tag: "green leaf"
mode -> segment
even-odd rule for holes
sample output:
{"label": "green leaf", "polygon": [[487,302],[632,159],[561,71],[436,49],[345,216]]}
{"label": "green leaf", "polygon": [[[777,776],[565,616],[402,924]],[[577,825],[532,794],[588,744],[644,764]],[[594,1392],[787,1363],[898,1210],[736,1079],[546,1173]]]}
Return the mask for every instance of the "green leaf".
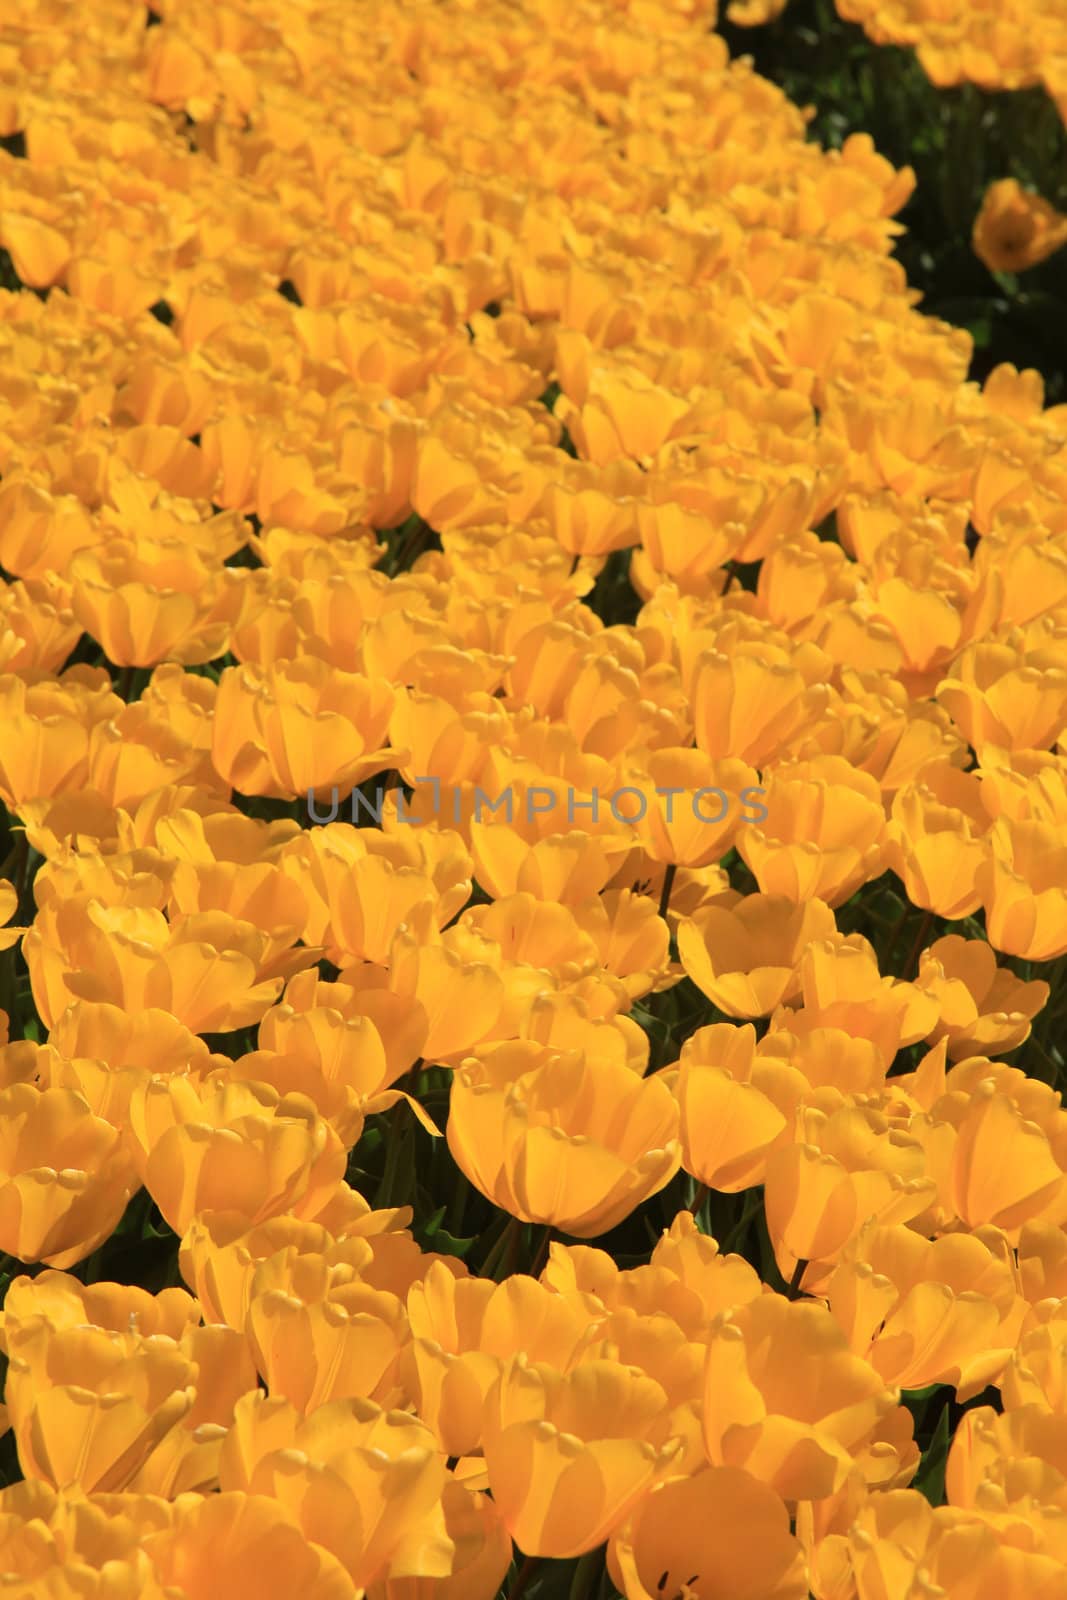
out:
{"label": "green leaf", "polygon": [[928,1500],[932,1506],[937,1507],[945,1503],[945,1473],[951,1441],[950,1402],[946,1401],[944,1405],[930,1444],[923,1457],[914,1485]]}
{"label": "green leaf", "polygon": [[1061,1069],[1035,1037],[1031,1036],[1024,1049],[1025,1070],[1026,1076],[1056,1088],[1061,1080]]}
{"label": "green leaf", "polygon": [[476,1241],[476,1237],[464,1238],[458,1238],[453,1235],[443,1228],[439,1228],[434,1234],[431,1247],[437,1253],[456,1257],[464,1260]]}

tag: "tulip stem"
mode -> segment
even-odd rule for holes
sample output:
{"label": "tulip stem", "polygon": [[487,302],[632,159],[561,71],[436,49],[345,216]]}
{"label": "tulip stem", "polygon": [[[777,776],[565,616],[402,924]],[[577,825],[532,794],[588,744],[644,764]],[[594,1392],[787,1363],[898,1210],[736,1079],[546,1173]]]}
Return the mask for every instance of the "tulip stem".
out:
{"label": "tulip stem", "polygon": [[131,697],[136,669],[133,665],[126,665],[120,671],[117,686],[117,694],[128,703]]}
{"label": "tulip stem", "polygon": [[883,975],[887,976],[892,955],[908,917],[910,909],[909,905],[906,901],[904,907],[899,916],[892,926],[881,965]]}
{"label": "tulip stem", "polygon": [[487,1278],[493,1278],[500,1259],[521,1225],[517,1217],[511,1216],[493,1243],[481,1267],[480,1276]]}
{"label": "tulip stem", "polygon": [[605,1571],[604,1547],[600,1546],[581,1557],[575,1570],[568,1600],[593,1600],[593,1596],[598,1593]]}
{"label": "tulip stem", "polygon": [[801,1284],[804,1274],[809,1263],[807,1259],[801,1257],[797,1262],[786,1292],[786,1298],[791,1301],[797,1300],[801,1292]]}
{"label": "tulip stem", "polygon": [[677,864],[672,862],[667,865],[664,876],[659,905],[658,915],[665,919],[667,915],[677,869]]}
{"label": "tulip stem", "polygon": [[396,1193],[409,1134],[407,1123],[407,1107],[403,1100],[396,1102],[392,1109],[387,1133],[386,1156],[382,1175],[376,1196],[376,1204],[380,1209],[397,1203]]}
{"label": "tulip stem", "polygon": [[23,905],[26,892],[29,858],[29,842],[24,828],[20,828],[16,835],[13,853],[12,882],[16,892],[17,900],[16,915],[27,915]]}
{"label": "tulip stem", "polygon": [[924,947],[933,919],[933,911],[926,910],[919,925],[910,953],[902,970],[902,979],[906,981],[913,977],[917,971],[921,952]]}
{"label": "tulip stem", "polygon": [[542,1557],[526,1556],[509,1591],[508,1600],[517,1600],[523,1594],[542,1562]]}
{"label": "tulip stem", "polygon": [[696,1217],[704,1203],[709,1193],[709,1187],[707,1183],[700,1183],[696,1189],[692,1200],[687,1208],[692,1215]]}
{"label": "tulip stem", "polygon": [[552,1232],[552,1226],[546,1224],[535,1256],[530,1268],[530,1276],[537,1278],[545,1266],[548,1257]]}
{"label": "tulip stem", "polygon": [[505,1278],[512,1276],[517,1271],[519,1249],[522,1233],[522,1225],[517,1218],[513,1218],[514,1227],[510,1227],[506,1230],[507,1248],[503,1272]]}

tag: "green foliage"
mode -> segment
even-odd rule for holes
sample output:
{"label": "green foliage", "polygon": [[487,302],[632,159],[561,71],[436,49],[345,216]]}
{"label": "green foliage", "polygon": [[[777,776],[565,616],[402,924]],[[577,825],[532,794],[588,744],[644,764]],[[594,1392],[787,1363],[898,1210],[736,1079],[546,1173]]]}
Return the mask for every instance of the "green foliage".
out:
{"label": "green foliage", "polygon": [[851,133],[869,133],[878,151],[898,167],[912,166],[917,188],[898,218],[907,230],[895,250],[911,285],[921,292],[923,312],[967,328],[976,343],[971,376],[980,382],[1000,362],[1042,370],[1049,405],[1067,399],[1067,268],[1063,252],[1020,276],[991,273],[972,251],[971,232],[987,186],[998,179],[1014,178],[1061,209],[1067,209],[1067,129],[1051,99],[1040,87],[1013,93],[984,92],[972,83],[942,90],[931,83],[911,50],[873,44],[858,25],[842,21],[832,0],[792,0],[781,17],[765,28],[745,29],[720,25],[733,54],[752,56],[757,72],[777,83],[798,106],[811,108],[808,137],[829,148],[839,148]]}

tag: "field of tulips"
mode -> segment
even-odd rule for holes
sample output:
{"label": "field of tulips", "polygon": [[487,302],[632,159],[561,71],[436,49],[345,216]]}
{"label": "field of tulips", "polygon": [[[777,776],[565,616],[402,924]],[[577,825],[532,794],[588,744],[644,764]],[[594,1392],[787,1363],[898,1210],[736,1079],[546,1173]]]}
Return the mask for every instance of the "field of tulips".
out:
{"label": "field of tulips", "polygon": [[[773,1],[545,0],[65,0],[0,3],[0,1445],[0,1592],[17,1600],[1067,1600],[1067,585],[1067,416],[1062,373],[979,358],[984,335],[929,309],[903,264],[915,174],[857,126],[832,144],[804,105],[757,69]],[[930,0],[839,1],[875,42],[908,47],[933,83],[1036,93],[1067,112],[1063,5],[1035,0],[948,26]],[[1067,218],[1007,170],[958,237],[1003,304],[1067,242]],[[756,60],[730,53],[750,24]]]}

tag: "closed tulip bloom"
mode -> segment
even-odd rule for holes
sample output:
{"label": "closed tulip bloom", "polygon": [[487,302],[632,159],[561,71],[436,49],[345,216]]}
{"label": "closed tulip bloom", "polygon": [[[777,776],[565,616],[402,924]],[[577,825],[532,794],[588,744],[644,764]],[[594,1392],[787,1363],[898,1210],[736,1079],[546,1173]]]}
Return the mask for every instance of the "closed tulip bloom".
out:
{"label": "closed tulip bloom", "polygon": [[1016,1410],[1031,1406],[1063,1416],[1067,1414],[1067,1317],[1061,1304],[1047,1301],[1035,1307],[1008,1363],[1001,1384],[1006,1410]]}
{"label": "closed tulip bloom", "polygon": [[677,1439],[656,1449],[647,1439],[667,1400],[660,1384],[614,1361],[593,1361],[563,1375],[547,1366],[532,1366],[521,1355],[508,1362],[486,1402],[485,1456],[492,1496],[512,1537],[526,1554],[568,1559],[598,1546],[618,1527],[641,1497],[668,1473],[681,1448]]}
{"label": "closed tulip bloom", "polygon": [[450,1574],[445,1577],[410,1575],[388,1576],[371,1584],[367,1589],[368,1600],[494,1600],[512,1562],[514,1546],[493,1501],[488,1495],[471,1490],[450,1477],[442,1489],[441,1500],[446,1535],[453,1548]]}
{"label": "closed tulip bloom", "polygon": [[927,1155],[920,1141],[897,1129],[875,1108],[845,1104],[828,1114],[815,1107],[803,1108],[797,1118],[796,1144],[779,1144],[768,1158],[765,1185],[766,1217],[780,1271],[789,1280],[800,1261],[813,1263],[808,1279],[809,1286],[821,1276],[815,1264],[834,1261],[868,1218],[890,1221],[911,1221],[936,1198],[938,1183],[927,1170]]}
{"label": "closed tulip bloom", "polygon": [[1048,985],[1040,980],[1023,982],[1007,967],[998,966],[994,952],[984,940],[948,935],[927,948],[920,960],[920,974],[934,970],[951,993],[942,1009],[942,1017],[929,1036],[932,1042],[947,1036],[949,1059],[956,1061],[972,1055],[1004,1055],[1025,1041],[1031,1030],[1031,1020],[1045,1005],[1049,996]]}
{"label": "closed tulip bloom", "polygon": [[320,1406],[306,1419],[286,1401],[255,1391],[238,1402],[234,1426],[223,1448],[221,1467],[223,1498],[234,1492],[268,1496],[278,1516],[301,1527],[305,1536],[339,1561],[360,1594],[370,1584],[391,1577],[448,1577],[455,1549],[446,1529],[442,1495],[448,1476],[430,1431],[416,1418],[400,1411],[386,1411],[367,1399],[336,1400]]}
{"label": "closed tulip bloom", "polygon": [[402,1098],[427,1130],[436,1136],[438,1129],[419,1102],[402,1091],[386,1087],[399,1071],[391,1069],[379,1031],[367,1016],[346,1017],[326,1006],[300,1014],[284,1004],[269,1011],[260,1032],[261,1040],[276,1040],[283,1048],[263,1048],[238,1059],[230,1070],[235,1077],[272,1084],[280,1094],[299,1093],[311,1099],[319,1112],[335,1129],[346,1148],[351,1148],[361,1136],[365,1116],[386,1110]]}
{"label": "closed tulip bloom", "polygon": [[180,1421],[194,1402],[197,1368],[177,1342],[164,1334],[141,1335],[135,1328],[121,1332],[86,1325],[55,1329],[43,1319],[26,1322],[6,1332],[9,1364],[6,1396],[24,1473],[62,1489],[101,1490],[125,1488],[168,1431]]}
{"label": "closed tulip bloom", "polygon": [[453,1317],[439,1315],[437,1286],[429,1273],[424,1287],[413,1290],[408,1302],[413,1334],[412,1355],[417,1413],[433,1430],[441,1449],[454,1458],[473,1454],[481,1445],[483,1400],[500,1372],[500,1362],[495,1356],[481,1349],[480,1332],[486,1306],[496,1287],[490,1282],[472,1278],[458,1282],[445,1273],[442,1288],[455,1299]]}
{"label": "closed tulip bloom", "polygon": [[526,891],[539,899],[575,905],[602,891],[634,843],[628,830],[602,828],[596,833],[567,825],[567,800],[561,790],[551,814],[556,818],[555,828],[548,835],[529,837],[533,830],[521,818],[530,798],[529,793],[516,784],[514,806],[515,824],[474,820],[470,826],[471,848],[477,879],[495,898]]}
{"label": "closed tulip bloom", "polygon": [[[709,1321],[728,1306],[744,1304],[765,1292],[756,1270],[739,1255],[722,1253],[716,1240],[700,1232],[691,1213],[682,1211],[660,1238],[651,1254],[650,1266],[669,1275],[677,1286],[675,1293],[686,1302],[699,1308],[699,1318]],[[652,1303],[664,1305],[681,1325],[686,1327],[686,1318],[678,1314],[677,1301],[672,1295],[669,1305],[664,1298],[661,1286],[649,1280],[640,1268],[627,1281],[635,1287],[644,1278]],[[699,1321],[692,1325],[694,1332],[700,1325]]]}
{"label": "closed tulip bloom", "polygon": [[254,924],[269,933],[276,949],[284,950],[303,934],[309,910],[304,894],[282,867],[282,852],[295,831],[287,824],[265,824],[237,813],[222,812],[206,817],[186,808],[160,820],[156,827],[156,843],[176,862],[171,880],[171,903],[178,912],[221,911]]}
{"label": "closed tulip bloom", "polygon": [[211,1492],[217,1487],[221,1446],[234,1417],[236,1401],[256,1386],[256,1370],[242,1331],[217,1325],[186,1328],[181,1348],[197,1366],[196,1391],[192,1406],[152,1451],[128,1486],[131,1493],[158,1495],[170,1500],[187,1491]]}
{"label": "closed tulip bloom", "polygon": [[642,487],[642,474],[631,463],[621,460],[604,469],[596,470],[583,463],[572,475],[572,482],[550,484],[542,507],[548,523],[563,548],[573,555],[601,556],[636,544],[638,537],[635,514]]}
{"label": "closed tulip bloom", "polygon": [[995,949],[1033,961],[1049,961],[1067,953],[1067,850],[1062,839],[1062,830],[1044,822],[1014,821],[1002,816],[990,830],[991,858],[982,886],[988,940]]}
{"label": "closed tulip bloom", "polygon": [[104,1061],[115,1074],[129,1066],[164,1075],[172,1072],[198,1076],[219,1063],[204,1041],[168,1012],[152,1008],[129,1013],[116,1005],[75,1000],[66,1009],[49,1032],[49,1043],[64,1059],[95,1058]]}
{"label": "closed tulip bloom", "polygon": [[849,1351],[845,1336],[824,1306],[769,1295],[722,1314],[713,1326],[708,1347],[704,1404],[704,1435],[711,1463],[741,1467],[776,1490],[785,1500],[818,1500],[836,1492],[853,1469],[856,1457],[897,1404],[898,1391],[886,1387],[870,1365]]}
{"label": "closed tulip bloom", "polygon": [[356,961],[371,961],[388,966],[391,942],[400,925],[437,927],[438,902],[433,883],[427,874],[405,865],[395,865],[382,855],[371,854],[350,862],[337,859],[326,863],[318,886],[328,909],[328,924],[321,934],[326,943],[327,958],[340,968]]}
{"label": "closed tulip bloom", "polygon": [[220,1593],[253,1593],[265,1600],[286,1600],[296,1593],[310,1600],[356,1600],[357,1591],[340,1561],[301,1530],[295,1517],[268,1494],[247,1494],[235,1491],[214,1495],[184,1494],[168,1506],[166,1525],[145,1535],[143,1545],[165,1593],[182,1596],[182,1600],[209,1600]]}
{"label": "closed tulip bloom", "polygon": [[670,391],[653,385],[639,370],[631,368],[617,373],[594,371],[589,394],[580,410],[563,400],[558,413],[580,445],[582,456],[602,466],[628,456],[643,462],[653,456],[674,432],[679,432],[690,409],[688,402]]}
{"label": "closed tulip bloom", "polygon": [[673,1091],[679,1103],[683,1168],[701,1182],[723,1192],[735,1192],[763,1180],[767,1153],[787,1125],[787,1117],[776,1102],[770,1083],[762,1085],[754,1028],[720,1024],[699,1030],[686,1041],[673,1078]]}
{"label": "closed tulip bloom", "polygon": [[432,1427],[444,1451],[453,1456],[472,1455],[481,1445],[484,1401],[503,1364],[519,1343],[531,1359],[564,1369],[572,1361],[596,1314],[595,1306],[579,1294],[569,1298],[551,1292],[533,1279],[515,1274],[498,1285],[476,1277],[459,1278],[437,1262],[408,1293],[407,1308],[411,1325],[418,1415]]}
{"label": "closed tulip bloom", "polygon": [[559,1053],[524,1041],[489,1048],[463,1065],[453,1081],[447,1136],[453,1156],[474,1185],[502,1208],[524,1221],[550,1223],[575,1236],[593,1237],[608,1230],[671,1180],[680,1163],[677,1108],[665,1083],[638,1077],[626,1066],[573,1052]]}
{"label": "closed tulip bloom", "polygon": [[6,1252],[26,1262],[44,1261],[53,1267],[65,1268],[85,1258],[114,1230],[137,1183],[118,1130],[92,1112],[82,1094],[63,1088],[42,1089],[20,1082],[0,1091],[0,1244]]}
{"label": "closed tulip bloom", "polygon": [[399,753],[388,746],[388,725],[396,696],[388,682],[338,671],[324,662],[307,658],[278,665],[265,673],[250,664],[225,670],[219,683],[212,757],[219,774],[243,793],[287,798],[328,797],[332,787],[345,794],[365,779],[393,765]]}
{"label": "closed tulip bloom", "polygon": [[805,1600],[808,1590],[802,1547],[790,1531],[788,1513],[779,1495],[741,1469],[707,1465],[690,1477],[672,1479],[655,1487],[639,1504],[624,1530],[611,1538],[606,1558],[613,1582],[629,1600],[672,1600],[679,1594],[698,1600]]}
{"label": "closed tulip bloom", "polygon": [[49,1269],[31,1277],[14,1278],[5,1297],[0,1342],[26,1327],[45,1322],[55,1330],[91,1326],[125,1334],[132,1326],[143,1336],[162,1334],[177,1342],[199,1322],[200,1314],[196,1301],[183,1290],[171,1287],[154,1296],[142,1288],[111,1283],[97,1283],[86,1286],[70,1274]]}
{"label": "closed tulip bloom", "polygon": [[[642,594],[650,594],[664,578],[676,584],[682,593],[703,594],[719,569],[736,553],[744,536],[745,524],[738,518],[754,511],[761,499],[759,483],[741,481],[732,494],[714,497],[713,522],[705,504],[687,504],[671,499],[640,504],[636,515],[642,547],[634,553],[634,582]],[[692,502],[696,497],[690,492],[686,498]],[[676,493],[686,492],[680,485]]]}
{"label": "closed tulip bloom", "polygon": [[[444,927],[465,906],[471,894],[471,860],[458,833],[443,829],[420,831],[413,825],[404,824],[383,804],[383,829],[331,821],[308,831],[293,831],[280,851],[280,860],[299,885],[309,908],[303,935],[308,943],[323,944],[336,916],[352,936],[353,959],[372,959],[385,963],[396,924],[424,897],[433,901],[433,926]],[[372,860],[402,875],[395,880],[369,870],[364,893],[348,895],[342,907],[338,897],[350,872],[358,879],[364,862]],[[402,891],[389,894],[380,909],[369,889],[384,882]],[[418,878],[425,879],[420,896],[407,893],[405,888]]]}
{"label": "closed tulip bloom", "polygon": [[8,1593],[15,1600],[33,1600],[44,1593],[51,1600],[72,1600],[90,1584],[113,1600],[163,1600],[150,1560],[139,1544],[138,1531],[132,1519],[117,1516],[105,1505],[89,1501],[83,1496],[58,1494],[40,1479],[23,1479],[0,1492],[0,1560]]}
{"label": "closed tulip bloom", "polygon": [[251,1281],[246,1326],[252,1353],[271,1394],[289,1399],[299,1412],[307,1413],[332,1400],[361,1396],[386,1401],[401,1398],[396,1381],[400,1354],[409,1337],[407,1320],[400,1298],[362,1282],[357,1268],[329,1264],[323,1256],[301,1255],[292,1247],[258,1265]]}
{"label": "closed tulip bloom", "polygon": [[917,985],[880,974],[876,952],[863,935],[838,935],[810,942],[802,954],[799,973],[803,1005],[777,1019],[780,1025],[796,1033],[831,1027],[841,1029],[856,1037],[872,1040],[888,1067],[898,1050],[926,1037],[936,1023],[938,1008],[935,998]]}
{"label": "closed tulip bloom", "polygon": [[30,685],[14,674],[0,676],[0,711],[6,732],[3,750],[0,754],[0,798],[9,809],[17,810],[25,803],[84,787],[87,774],[90,730],[80,700],[57,685]]}
{"label": "closed tulip bloom", "polygon": [[[218,912],[198,913],[168,921],[161,912],[147,907],[106,906],[86,896],[65,905],[41,911],[23,946],[39,1011],[51,1026],[74,997],[135,1010],[146,1007],[165,1010],[194,1031],[225,1031],[257,1022],[280,991],[283,978],[260,978],[261,964],[268,958],[269,938],[251,925]],[[314,958],[299,952],[297,964]]]}
{"label": "closed tulip bloom", "polygon": [[222,569],[212,570],[185,547],[145,541],[140,545],[113,539],[101,551],[81,552],[71,569],[73,610],[82,626],[99,641],[110,661],[119,666],[153,666],[165,659],[193,662],[211,660],[225,651],[228,626],[219,617],[220,607],[226,607]]}
{"label": "closed tulip bloom", "polygon": [[697,658],[690,688],[697,746],[711,757],[734,757],[760,768],[780,758],[802,729],[811,723],[827,702],[827,690],[823,684],[808,685],[799,669],[785,661],[760,659],[754,650],[742,649],[728,656],[712,650]]}
{"label": "closed tulip bloom", "polygon": [[[461,915],[460,925],[472,927],[498,944],[503,956],[510,960],[557,972],[561,978],[572,980],[597,970],[602,946],[590,931],[584,931],[582,922],[595,919],[603,904],[599,897],[577,909],[541,900],[526,892],[498,898],[488,904],[468,907]],[[610,920],[606,913],[596,924],[598,934],[604,925],[610,930]]]}
{"label": "closed tulip bloom", "polygon": [[80,630],[69,607],[69,587],[52,573],[40,579],[28,579],[13,583],[0,593],[0,616],[3,624],[4,640],[0,648],[0,665],[6,670],[18,673],[59,673],[76,646]]}
{"label": "closed tulip bloom", "polygon": [[211,765],[209,753],[192,744],[165,723],[151,703],[142,699],[125,707],[106,723],[95,726],[90,737],[87,780],[90,790],[115,807],[133,812],[143,800],[166,785],[192,783],[208,792],[215,791],[223,800],[225,787]]}
{"label": "closed tulip bloom", "polygon": [[885,817],[880,788],[874,779],[855,770],[845,758],[828,756],[812,761],[781,763],[769,777],[763,803],[768,814],[762,823],[745,822],[738,834],[738,850],[755,875],[761,891],[799,902],[818,897],[831,907],[845,901],[860,885],[882,872]]}
{"label": "closed tulip bloom", "polygon": [[729,850],[739,827],[753,814],[753,803],[762,799],[761,792],[750,796],[747,791],[759,789],[759,775],[745,762],[727,758],[714,759],[695,749],[669,748],[651,751],[644,762],[647,775],[634,771],[626,780],[640,790],[645,802],[645,816],[635,824],[641,843],[653,860],[689,867],[702,867],[721,859]]}
{"label": "closed tulip bloom", "polygon": [[894,799],[887,843],[887,862],[902,880],[911,903],[952,920],[970,915],[981,902],[981,880],[989,859],[988,819],[982,811],[977,784],[952,768],[940,768],[903,787]]}
{"label": "closed tulip bloom", "polygon": [[[410,997],[381,986],[387,977],[385,971],[365,963],[346,969],[346,982],[325,983],[316,969],[307,969],[291,979],[285,990],[284,1000],[264,1015],[279,1017],[284,1021],[286,1007],[291,1007],[297,1015],[319,1010],[335,1011],[346,1020],[365,1018],[371,1022],[381,1040],[385,1054],[387,1082],[391,1083],[411,1068],[424,1053],[428,1030],[428,1019],[422,1007],[412,1004]],[[279,1036],[272,1033],[276,1023],[271,1022],[260,1039],[266,1047],[277,1047]],[[325,1032],[338,1043],[334,1023],[325,1024]],[[310,1025],[314,1037],[319,1038],[317,1021]]]}
{"label": "closed tulip bloom", "polygon": [[1004,1230],[1011,1238],[1025,1222],[1038,1220],[1063,1202],[1065,1176],[1044,1129],[1022,1114],[1010,1098],[999,1090],[994,1078],[980,1081],[957,1118],[949,1172],[949,1197],[958,1216],[971,1228],[989,1223]]}
{"label": "closed tulip bloom", "polygon": [[465,959],[454,938],[446,934],[451,943],[420,942],[405,928],[399,928],[392,945],[388,988],[424,1018],[426,1027],[422,1053],[426,1062],[446,1061],[478,1046],[486,1037],[491,1037],[504,1009],[507,995],[503,978],[485,960]]}
{"label": "closed tulip bloom", "polygon": [[285,1211],[307,1215],[322,1206],[344,1176],[345,1152],[335,1131],[317,1115],[310,1101],[300,1095],[280,1096],[267,1085],[237,1082],[194,1086],[179,1079],[149,1078],[138,1086],[131,1101],[127,1143],[144,1176],[144,1182],[175,1233],[184,1234],[199,1211],[228,1211],[243,1217],[248,1227]]}
{"label": "closed tulip bloom", "polygon": [[750,1018],[768,1015],[779,1004],[800,992],[799,964],[809,941],[826,938],[835,928],[833,913],[823,901],[814,899],[798,904],[781,896],[749,895],[730,906],[711,905],[693,919],[681,919],[678,928],[679,955],[687,972],[704,994],[729,1017]]}
{"label": "closed tulip bloom", "polygon": [[407,690],[399,695],[390,721],[390,734],[399,749],[408,752],[407,762],[401,769],[406,781],[413,781],[419,775],[436,775],[446,791],[480,779],[487,758],[489,745],[508,730],[509,720],[502,710],[500,701],[488,695],[474,709],[461,710],[439,695],[424,691]]}
{"label": "closed tulip bloom", "polygon": [[224,1323],[235,1328],[244,1328],[254,1275],[258,1264],[292,1245],[302,1254],[325,1254],[334,1238],[321,1223],[303,1220],[284,1213],[248,1228],[242,1218],[231,1212],[205,1212],[198,1215],[182,1239],[178,1262],[183,1277],[196,1295],[208,1322]]}
{"label": "closed tulip bloom", "polygon": [[1021,653],[1007,645],[977,645],[962,656],[957,668],[960,676],[943,679],[938,689],[938,698],[981,759],[989,749],[1015,751],[1048,749],[1055,741],[1067,716],[1067,675],[1058,655],[1039,651]]}

